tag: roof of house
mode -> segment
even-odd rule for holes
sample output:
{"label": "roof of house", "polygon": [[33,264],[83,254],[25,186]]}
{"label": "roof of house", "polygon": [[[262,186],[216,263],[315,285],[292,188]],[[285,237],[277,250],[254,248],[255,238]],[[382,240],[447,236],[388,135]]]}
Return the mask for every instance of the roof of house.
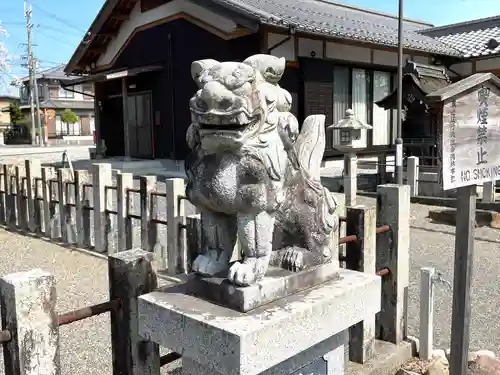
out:
{"label": "roof of house", "polygon": [[[292,28],[303,33],[370,43],[392,47],[396,47],[398,43],[398,20],[396,16],[341,4],[325,0],[189,0],[203,6],[215,7],[248,21],[284,28]],[[66,72],[81,73],[85,70],[84,65],[90,65],[106,47],[112,38],[112,33],[118,29],[124,21],[123,14],[129,14],[133,7],[131,2],[126,2],[119,0],[106,0],[103,6],[71,58],[65,69]],[[461,57],[461,52],[457,49],[427,35],[421,34],[419,30],[431,28],[432,24],[414,20],[404,19],[404,46],[410,50],[427,52],[439,55],[454,56]]]}
{"label": "roof of house", "polygon": [[[236,11],[258,19],[262,23],[280,27],[294,27],[299,31],[307,33],[373,43],[381,45],[394,47],[398,45],[398,18],[395,16],[324,0],[300,0],[296,1],[282,0],[211,0]],[[460,56],[459,51],[443,43],[425,35],[416,32],[432,24],[404,19],[404,47],[412,50],[429,52],[443,55]]]}
{"label": "roof of house", "polygon": [[488,72],[489,73],[478,73],[474,74],[452,84],[435,91],[426,96],[429,102],[438,102],[447,100],[467,91],[486,82],[489,82],[496,86],[500,89],[500,79],[493,74]]}
{"label": "roof of house", "polygon": [[[37,80],[44,79],[52,79],[56,80],[60,79],[69,80],[78,78],[80,77],[76,76],[68,75],[64,70],[66,64],[61,64],[51,68],[37,72],[35,76]],[[29,79],[29,75],[20,79],[21,82],[27,82]]]}
{"label": "roof of house", "polygon": [[[61,100],[47,100],[40,102],[40,108],[45,109],[73,109],[78,110],[76,109],[94,110],[94,101],[85,101],[69,100],[65,101]],[[19,108],[24,109],[29,108],[29,105],[24,105]]]}
{"label": "roof of house", "polygon": [[500,54],[500,16],[495,16],[476,20],[426,29],[420,31],[421,34],[431,37],[460,51],[465,58],[470,57],[488,56]]}
{"label": "roof of house", "polygon": [[16,101],[21,99],[17,96],[9,95],[1,95],[0,93],[0,100]]}
{"label": "roof of house", "polygon": [[[411,61],[407,61],[406,65],[403,70],[403,88],[405,84],[409,84],[416,88],[420,91],[422,98],[426,95],[441,89],[450,85],[451,81],[443,67],[421,64]],[[397,88],[385,97],[375,103],[380,107],[386,109],[394,109],[397,105]]]}

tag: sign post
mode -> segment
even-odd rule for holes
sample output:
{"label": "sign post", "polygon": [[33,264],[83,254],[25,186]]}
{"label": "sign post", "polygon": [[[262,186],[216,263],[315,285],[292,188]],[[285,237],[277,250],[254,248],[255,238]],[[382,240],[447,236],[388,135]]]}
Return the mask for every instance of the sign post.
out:
{"label": "sign post", "polygon": [[440,102],[442,106],[441,151],[441,179],[444,190],[457,189],[457,203],[455,249],[452,317],[450,375],[467,375],[471,308],[470,297],[473,263],[476,204],[476,185],[500,179],[500,80],[490,73],[478,73],[432,93],[427,97],[430,102]]}

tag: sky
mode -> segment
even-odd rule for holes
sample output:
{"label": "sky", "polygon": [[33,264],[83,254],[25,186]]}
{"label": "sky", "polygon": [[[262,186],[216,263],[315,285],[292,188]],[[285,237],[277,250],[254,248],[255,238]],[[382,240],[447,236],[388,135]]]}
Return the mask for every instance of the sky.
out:
{"label": "sky", "polygon": [[[98,12],[104,1],[100,0],[32,0],[33,4],[32,19],[33,26],[32,39],[35,46],[33,51],[40,64],[40,69],[47,69],[67,62]],[[404,17],[430,22],[436,26],[492,16],[500,15],[500,0],[404,0]],[[11,74],[18,77],[27,76],[27,70],[23,65],[22,55],[26,54],[27,35],[23,7],[23,0],[2,0],[0,4],[0,23],[9,32],[9,37],[0,37],[10,53],[14,57]],[[328,0],[334,2],[358,6],[397,15],[398,10],[398,0]],[[1,85],[0,94],[4,93],[17,94],[17,90]]]}

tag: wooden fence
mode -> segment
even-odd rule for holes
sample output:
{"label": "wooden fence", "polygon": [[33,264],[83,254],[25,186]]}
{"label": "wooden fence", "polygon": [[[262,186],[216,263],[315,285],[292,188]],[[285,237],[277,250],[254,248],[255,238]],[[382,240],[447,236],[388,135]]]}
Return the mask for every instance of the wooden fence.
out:
{"label": "wooden fence", "polygon": [[[58,327],[105,312],[111,312],[111,319],[114,374],[159,374],[159,366],[181,357],[174,353],[160,359],[156,345],[146,345],[140,357],[134,345],[143,341],[137,335],[136,298],[157,288],[150,263],[152,251],[162,257],[171,274],[189,273],[190,252],[197,250],[201,241],[200,220],[197,215],[185,215],[184,179],[167,179],[165,192],[157,192],[155,176],[139,176],[139,188],[134,188],[133,175],[119,172],[114,185],[110,164],[95,164],[90,172],[65,169],[41,168],[37,161],[26,161],[24,166],[3,165],[0,182],[0,222],[8,227],[59,240],[68,245],[91,248],[109,255],[110,300],[95,306],[90,306],[62,315],[55,314],[55,297],[44,288],[54,289],[54,277],[40,270],[18,273],[1,278],[0,293],[4,326],[0,332],[0,343],[7,345],[5,364],[7,373],[32,374],[28,371],[10,372],[22,351],[28,354],[33,362],[49,364],[59,368],[58,359],[40,357],[41,353],[49,357],[58,351]],[[339,202],[341,237],[335,243],[341,264],[346,268],[382,276],[382,304],[380,313],[349,328],[348,356],[351,361],[363,363],[373,357],[376,339],[398,344],[406,337],[407,291],[409,280],[409,247],[410,187],[389,184],[377,186],[377,207],[356,206],[347,208]],[[20,301],[45,301],[44,305],[26,314],[17,312],[15,302]],[[48,340],[38,340],[37,345],[55,346],[35,349],[22,336],[32,329]],[[166,220],[159,219],[155,196],[166,199]],[[139,213],[132,213],[131,194],[139,195]],[[131,223],[134,219],[139,221],[139,238],[135,238]],[[132,372],[131,365],[145,362],[144,372]],[[47,316],[39,325],[34,325],[31,314]],[[160,225],[166,226],[165,241],[161,241],[158,229]],[[112,203],[112,191],[116,196],[115,210]],[[38,374],[57,374],[48,370]],[[141,250],[123,250],[137,247]],[[133,358],[123,362],[121,358]]]}

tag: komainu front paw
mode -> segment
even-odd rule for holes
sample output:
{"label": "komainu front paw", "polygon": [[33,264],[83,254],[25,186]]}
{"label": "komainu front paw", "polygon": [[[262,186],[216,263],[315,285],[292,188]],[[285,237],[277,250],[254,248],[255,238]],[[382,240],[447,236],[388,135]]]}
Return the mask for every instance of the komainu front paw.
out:
{"label": "komainu front paw", "polygon": [[216,250],[208,250],[205,254],[201,254],[197,256],[193,263],[192,267],[192,271],[203,276],[212,276],[228,269],[229,266],[228,261],[222,254],[219,257],[219,252]]}
{"label": "komainu front paw", "polygon": [[285,248],[282,258],[281,263],[281,267],[285,269],[290,271],[297,272],[302,270],[306,267],[305,260],[305,255],[308,251],[303,249],[291,247],[286,249]]}
{"label": "komainu front paw", "polygon": [[228,279],[231,283],[242,286],[247,286],[252,284],[256,282],[257,280],[256,266],[255,262],[251,261],[249,262],[243,262],[245,263],[236,262],[231,266],[229,270]]}

